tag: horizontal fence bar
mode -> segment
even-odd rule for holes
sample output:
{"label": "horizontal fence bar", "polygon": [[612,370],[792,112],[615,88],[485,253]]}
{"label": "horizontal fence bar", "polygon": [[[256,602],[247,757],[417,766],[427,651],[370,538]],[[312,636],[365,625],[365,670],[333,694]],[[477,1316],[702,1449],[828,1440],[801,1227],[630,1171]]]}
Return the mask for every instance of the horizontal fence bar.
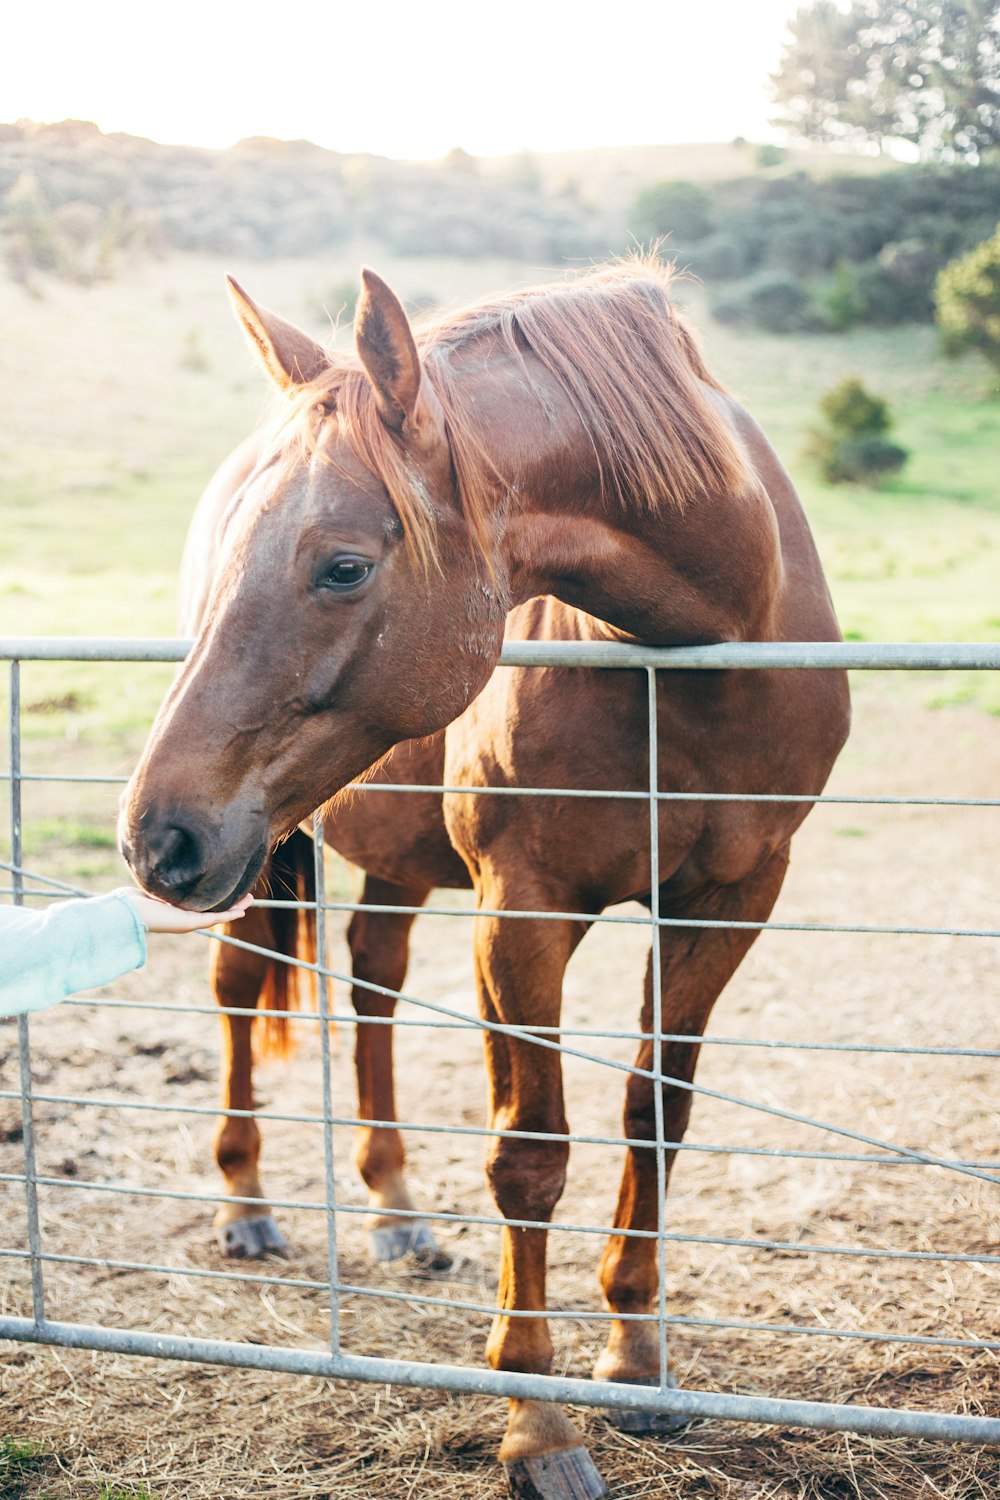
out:
{"label": "horizontal fence bar", "polygon": [[193,643],[190,639],[167,637],[68,637],[49,636],[28,637],[0,636],[0,660],[41,661],[179,663],[185,659]]}
{"label": "horizontal fence bar", "polygon": [[406,1361],[277,1346],[248,1345],[218,1340],[192,1339],[80,1324],[4,1317],[0,1319],[0,1336],[30,1342],[238,1367],[518,1399],[537,1399],[605,1409],[660,1411],[696,1419],[736,1421],[752,1423],[977,1444],[1000,1443],[1000,1418],[804,1401],[675,1389],[654,1389],[561,1376],[536,1375]]}
{"label": "horizontal fence bar", "polygon": [[[880,1043],[830,1043],[705,1036],[700,1038],[684,1033],[662,1033],[661,1038],[666,1042],[796,1051],[803,1050],[885,1055],[958,1057],[998,1059],[1000,1051],[988,1048],[959,1048]],[[315,1011],[285,1011],[263,1008],[120,1000],[101,998],[71,997],[64,1004],[73,1007],[147,1011],[165,1015],[242,1016],[253,1018],[280,1018],[289,1022],[317,1026],[319,1019]],[[457,1011],[451,1020],[363,1015],[348,1011],[337,1011],[330,1014],[330,1024],[359,1027],[374,1026],[433,1031],[468,1031],[481,1029],[475,1017],[463,1017]],[[598,1028],[496,1023],[497,1034],[507,1032],[516,1036],[566,1036],[597,1039],[645,1041],[652,1039],[653,1033],[628,1030],[606,1030]]]}
{"label": "horizontal fence bar", "polygon": [[[988,1352],[1000,1351],[1000,1340],[903,1333],[890,1333],[815,1325],[756,1322],[748,1319],[702,1317],[682,1314],[638,1313],[546,1306],[545,1320],[586,1324],[628,1323],[652,1326],[695,1327],[793,1337],[820,1337],[877,1344],[959,1349]],[[539,1318],[538,1309],[522,1309],[448,1296],[436,1296],[388,1287],[334,1282],[329,1289],[339,1295],[402,1303],[452,1312],[465,1312],[493,1320],[499,1316],[514,1320]]]}
{"label": "horizontal fence bar", "polygon": [[[488,1126],[440,1124],[339,1115],[327,1117],[318,1114],[290,1113],[265,1109],[242,1110],[217,1106],[206,1106],[32,1093],[34,1101],[94,1108],[118,1109],[219,1118],[236,1118],[350,1128],[391,1129],[411,1133],[438,1133],[454,1136],[456,1131],[473,1138],[528,1140],[650,1150],[656,1149],[656,1141],[624,1136],[605,1136],[575,1132],[549,1132],[506,1129]],[[939,1165],[938,1161],[868,1154],[800,1151],[789,1148],[765,1148],[666,1140],[662,1145],[672,1152],[688,1151],[754,1155],[787,1160],[805,1159],[896,1166],[902,1165],[923,1166]],[[955,1161],[953,1165],[977,1171],[1000,1172],[1000,1161]],[[20,1093],[10,1090],[0,1090],[0,1098],[19,1099]]]}
{"label": "horizontal fence bar", "polygon": [[[505,641],[498,661],[501,666],[711,670],[756,669],[945,670],[1000,670],[1000,643],[944,643],[940,644],[837,642],[736,642],[700,646],[654,647],[615,642],[547,641]],[[51,661],[181,662],[187,656],[193,640],[177,638],[51,637],[0,637],[0,660]]]}
{"label": "horizontal fence bar", "polygon": [[[47,1252],[43,1252],[39,1259],[54,1264],[155,1274],[166,1276],[178,1276],[227,1282],[250,1283],[326,1292],[331,1289],[328,1282],[274,1274],[270,1275],[239,1271],[219,1271],[200,1267],[156,1264]],[[29,1261],[31,1252],[6,1249],[0,1249],[0,1259]]]}
{"label": "horizontal fence bar", "polygon": [[[328,912],[367,912],[375,914],[435,915],[453,917],[585,923],[589,926],[618,925],[690,930],[771,931],[853,935],[1000,938],[1000,927],[937,927],[901,924],[841,923],[803,923],[768,921],[719,920],[693,917],[670,917],[600,911],[594,912],[505,908],[446,907],[442,908],[395,906],[346,902],[326,902],[322,909]],[[326,978],[344,978],[333,971],[318,964],[279,955],[283,963]],[[274,956],[272,951],[217,932],[207,932],[214,941],[229,943],[266,956]],[[33,879],[46,879],[23,867],[0,861],[0,867]],[[364,987],[366,981],[352,976],[347,983]],[[85,894],[67,886],[67,893]],[[304,910],[304,903],[290,903]]]}
{"label": "horizontal fence bar", "polygon": [[[665,1146],[670,1152],[738,1156],[771,1160],[853,1164],[883,1168],[930,1168],[940,1165],[936,1160],[874,1152],[845,1152],[693,1142],[686,1139],[682,1142],[666,1141]],[[654,1149],[656,1144],[625,1137],[620,1138],[582,1135],[570,1132],[561,1134],[541,1132],[504,1130],[485,1127],[442,1125],[394,1120],[369,1122],[374,1125],[412,1133],[443,1133],[453,1137],[458,1133],[475,1136],[564,1142],[585,1145],[633,1146]],[[263,1111],[245,1113],[259,1119],[321,1125],[325,1123],[320,1117],[287,1115]],[[984,1172],[1000,1172],[1000,1162],[993,1160],[955,1161],[953,1166]],[[359,1123],[347,1117],[336,1117],[329,1123],[347,1126]],[[0,1181],[25,1181],[23,1175],[0,1173]],[[221,1108],[213,1111],[198,1109],[198,1113],[240,1115],[237,1111],[224,1112]],[[195,1107],[166,1106],[178,1113],[195,1112]],[[260,1200],[230,1200],[226,1201],[243,1201],[256,1203]]]}
{"label": "horizontal fence bar", "polygon": [[[1000,1255],[966,1252],[900,1251],[876,1248],[824,1246],[804,1242],[769,1241],[753,1238],[696,1235],[673,1231],[644,1230],[616,1227],[613,1237],[775,1251],[855,1256],[863,1258],[930,1261],[1000,1265]],[[539,1221],[426,1207],[418,1209],[395,1207],[389,1211],[393,1217],[405,1221],[427,1220],[460,1226],[471,1224],[494,1229],[510,1228],[531,1229],[608,1238],[613,1232],[608,1226],[583,1225],[552,1219]],[[37,1177],[39,1187],[148,1198],[161,1201],[179,1201],[260,1207],[261,1199],[230,1194],[223,1189],[203,1193],[174,1189],[145,1187],[141,1185],[80,1180],[72,1178]],[[267,1208],[307,1212],[325,1212],[326,1201],[285,1199],[269,1196]],[[352,1216],[370,1216],[371,1206],[337,1201],[337,1211]],[[23,1174],[0,1173],[0,1182],[25,1183]],[[675,1149],[672,1142],[665,1142],[666,1149]]]}
{"label": "horizontal fence bar", "polygon": [[[964,1252],[898,1250],[882,1247],[825,1245],[802,1241],[786,1241],[746,1237],[696,1234],[665,1230],[662,1237],[665,1242],[719,1248],[746,1249],[774,1254],[953,1264],[1000,1265],[1000,1254]],[[312,1282],[284,1276],[256,1276],[249,1273],[211,1271],[198,1267],[107,1260],[78,1255],[46,1253],[40,1259],[63,1263],[174,1275],[207,1276],[219,1279],[258,1280],[289,1286],[329,1289],[329,1282]],[[392,1213],[405,1219],[430,1219],[463,1224],[471,1222],[501,1228],[513,1221],[480,1216],[473,1220],[465,1215],[442,1211],[396,1209]],[[543,1227],[610,1237],[612,1231],[608,1227],[563,1225],[556,1221],[546,1221]],[[655,1240],[661,1238],[657,1231],[626,1231],[618,1229],[613,1234]],[[0,1258],[30,1260],[30,1250],[0,1249]],[[352,1205],[351,1212],[371,1212]],[[531,1227],[530,1221],[519,1221],[525,1227]],[[338,1204],[338,1211],[346,1205]]]}
{"label": "horizontal fence bar", "polygon": [[[480,917],[501,920],[524,920],[584,923],[590,925],[621,925],[670,929],[776,931],[856,935],[1000,938],[1000,928],[934,927],[905,924],[820,923],[725,920],[690,917],[670,917],[602,911],[594,912],[461,906],[441,908],[333,901],[324,903],[321,908],[327,912],[362,912],[399,915],[435,915],[473,919]],[[78,888],[54,881],[27,868],[0,860],[0,868],[25,877],[62,885],[67,894],[87,894]],[[321,965],[279,954],[282,962],[322,977],[335,979],[344,977]],[[239,939],[200,929],[215,941],[232,944],[266,956],[274,956],[272,950],[249,944]],[[282,903],[297,909],[313,909],[313,903]],[[352,976],[346,982],[364,988],[366,981]]]}
{"label": "horizontal fence bar", "polygon": [[[837,794],[719,793],[699,791],[658,791],[654,794],[658,802],[764,803],[888,807],[945,807],[1000,808],[1000,798],[947,797],[943,796],[886,796]],[[632,790],[453,785],[438,783],[349,782],[342,790],[342,794],[373,793],[453,795],[492,797],[550,797],[648,802],[651,794]],[[127,786],[129,777],[73,774],[21,772],[18,779],[23,783],[109,785]],[[9,773],[0,771],[0,781],[9,782]]]}
{"label": "horizontal fence bar", "polygon": [[915,936],[950,936],[1000,938],[1000,928],[965,928],[878,924],[793,923],[770,920],[759,922],[654,916],[649,913],[636,915],[602,912],[575,912],[509,908],[493,909],[482,907],[413,907],[328,901],[324,909],[333,912],[369,912],[377,914],[429,914],[452,917],[583,922],[592,925],[607,924],[665,928],[813,932],[845,934]]}

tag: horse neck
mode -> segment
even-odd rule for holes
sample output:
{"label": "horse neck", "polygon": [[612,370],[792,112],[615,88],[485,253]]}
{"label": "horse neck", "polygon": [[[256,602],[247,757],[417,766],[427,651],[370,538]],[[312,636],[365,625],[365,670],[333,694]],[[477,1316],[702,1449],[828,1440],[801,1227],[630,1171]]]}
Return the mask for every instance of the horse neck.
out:
{"label": "horse neck", "polygon": [[[497,472],[508,480],[506,492],[493,517],[498,570],[508,581],[511,606],[547,593],[603,621],[609,636],[653,644],[706,643],[744,639],[769,639],[775,634],[774,617],[782,580],[781,548],[774,509],[763,487],[751,482],[741,494],[704,495],[683,507],[653,510],[640,503],[627,507],[607,499],[592,446],[568,398],[542,371],[532,370],[534,391],[521,373],[491,366],[488,397],[481,390],[467,409],[481,412],[478,437]],[[537,385],[544,386],[544,403],[538,399]]]}

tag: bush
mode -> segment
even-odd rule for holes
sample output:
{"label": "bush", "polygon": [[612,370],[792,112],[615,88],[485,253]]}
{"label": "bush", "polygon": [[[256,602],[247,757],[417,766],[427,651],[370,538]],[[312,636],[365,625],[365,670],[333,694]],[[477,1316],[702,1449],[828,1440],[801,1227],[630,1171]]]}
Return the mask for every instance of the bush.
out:
{"label": "bush", "polygon": [[653,240],[668,235],[680,243],[695,242],[706,238],[716,225],[712,192],[698,184],[681,180],[660,182],[642,191],[636,199],[632,215],[632,230],[641,241]]}
{"label": "bush", "polygon": [[755,148],[754,157],[756,166],[764,170],[782,165],[786,157],[786,149],[771,143],[762,143]]}
{"label": "bush", "polygon": [[850,263],[843,261],[838,264],[832,277],[820,290],[818,299],[829,330],[837,332],[845,331],[855,326],[864,316],[866,309],[866,300],[859,286],[857,272]]}
{"label": "bush", "polygon": [[876,435],[868,435],[854,438],[847,437],[834,441],[828,454],[821,461],[822,476],[830,483],[847,482],[865,483],[876,485],[882,478],[899,471],[909,456],[907,450]]}
{"label": "bush", "polygon": [[969,349],[975,349],[1000,371],[1000,223],[996,233],[961,258],[946,266],[938,276],[935,289],[937,318],[946,352],[954,356]]}
{"label": "bush", "polygon": [[743,284],[735,294],[715,304],[712,310],[717,320],[731,324],[756,326],[772,332],[791,332],[814,328],[818,320],[809,291],[796,277],[784,271],[761,271]]}
{"label": "bush", "polygon": [[692,258],[693,267],[700,276],[716,279],[733,279],[746,275],[750,267],[750,255],[744,242],[731,235],[716,233],[701,242]]}
{"label": "bush", "polygon": [[940,261],[921,241],[905,240],[884,245],[877,257],[854,268],[856,289],[863,308],[861,320],[877,325],[892,326],[909,321],[925,321],[932,315],[934,278]]}
{"label": "bush", "polygon": [[891,425],[888,404],[885,400],[870,394],[857,377],[847,377],[823,396],[820,402],[820,411],[831,426],[839,432],[851,436],[880,435],[887,431]]}
{"label": "bush", "polygon": [[[652,234],[672,229],[675,243],[703,276],[720,279],[752,276],[767,269],[789,273],[802,280],[814,303],[805,325],[835,329],[851,326],[851,320],[887,325],[932,318],[934,276],[946,264],[992,234],[1000,214],[1000,163],[973,167],[901,167],[871,175],[853,174],[819,179],[785,168],[715,183],[696,191],[697,219],[672,210],[694,184],[669,183],[645,190],[633,213],[632,228]],[[722,316],[750,324],[755,319],[738,292],[724,301]],[[857,279],[853,290],[837,267],[849,263]],[[659,215],[657,204],[671,210]]]}
{"label": "bush", "polygon": [[876,485],[903,466],[909,456],[907,450],[888,441],[884,435],[892,425],[888,402],[868,392],[858,377],[847,377],[823,396],[819,407],[826,425],[811,432],[808,450],[818,461],[822,475],[830,483],[852,482]]}
{"label": "bush", "polygon": [[792,219],[775,226],[769,236],[764,253],[767,265],[802,276],[831,270],[842,256],[843,240],[840,226],[823,215],[812,215],[803,219]]}

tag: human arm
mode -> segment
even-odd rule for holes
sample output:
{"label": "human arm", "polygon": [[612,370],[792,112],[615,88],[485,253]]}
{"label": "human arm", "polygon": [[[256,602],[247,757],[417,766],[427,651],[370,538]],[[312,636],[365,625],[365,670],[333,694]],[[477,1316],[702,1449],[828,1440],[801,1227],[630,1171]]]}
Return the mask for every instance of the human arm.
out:
{"label": "human arm", "polygon": [[146,962],[146,931],[183,932],[242,917],[252,898],[246,897],[227,911],[216,913],[187,912],[158,901],[135,888],[122,888],[103,896],[63,902],[43,913],[21,907],[0,906],[0,1015],[32,1011],[52,1005],[77,991],[101,985]]}

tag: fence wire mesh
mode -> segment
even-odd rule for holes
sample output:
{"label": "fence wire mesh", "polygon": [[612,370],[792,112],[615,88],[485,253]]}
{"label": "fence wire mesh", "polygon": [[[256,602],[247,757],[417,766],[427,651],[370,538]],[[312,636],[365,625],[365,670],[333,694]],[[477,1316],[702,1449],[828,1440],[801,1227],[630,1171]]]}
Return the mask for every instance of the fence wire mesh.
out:
{"label": "fence wire mesh", "polygon": [[[939,920],[833,920],[827,908],[763,923],[679,919],[661,914],[655,879],[649,907],[595,911],[477,910],[458,897],[410,906],[351,900],[325,852],[322,821],[314,820],[317,929],[316,982],[318,1012],[288,1016],[302,1040],[294,1091],[275,1067],[263,1076],[280,1107],[221,1108],[207,1101],[211,1049],[200,1040],[212,1017],[279,1014],[213,1004],[193,965],[154,953],[155,970],[36,1021],[0,1022],[0,1143],[13,1169],[1,1171],[0,1338],[381,1382],[757,1422],[979,1442],[1000,1441],[1000,1418],[700,1389],[668,1381],[668,1339],[683,1331],[746,1336],[748,1367],[762,1338],[958,1351],[963,1358],[994,1357],[1000,1345],[989,1326],[1000,1248],[980,1231],[996,1214],[1000,1169],[994,1117],[977,1103],[927,1122],[927,1136],[958,1137],[954,1148],[867,1127],[881,1113],[892,1121],[892,1082],[840,1083],[833,1067],[880,1061],[902,1088],[921,1071],[966,1062],[973,1070],[972,1102],[986,1098],[999,1050],[983,1044],[984,1016],[962,1034],[947,999],[935,1012],[939,1036],[803,1035],[814,1022],[808,996],[791,998],[792,1035],[741,1035],[666,1031],[656,1006],[652,1031],[617,1023],[634,998],[603,1006],[578,978],[568,986],[566,1025],[508,1026],[477,1015],[468,984],[439,949],[468,949],[468,924],[477,918],[584,922],[627,944],[651,938],[653,994],[659,994],[660,929],[763,928],[803,941],[864,944],[864,952],[838,947],[841,987],[847,992],[874,939],[994,948],[1000,929],[991,915],[972,921],[942,882]],[[501,665],[634,669],[646,674],[650,773],[647,791],[383,785],[360,787],[357,795],[398,797],[431,791],[456,795],[617,798],[647,802],[650,868],[660,869],[660,808],[681,800],[787,801],[915,815],[930,808],[988,820],[1000,805],[993,795],[832,793],[821,797],[665,791],[657,785],[656,671],[771,668],[1000,669],[1000,647],[776,645],[664,649],[531,643],[507,646]],[[9,665],[9,859],[3,861],[5,900],[49,903],[90,888],[40,868],[23,799],[86,787],[111,801],[124,776],[23,763],[22,662],[180,661],[182,641],[5,641],[0,650]],[[185,1214],[258,1199],[223,1191],[189,1127],[212,1117],[253,1120],[282,1132],[280,1179],[290,1190],[267,1193],[270,1207],[292,1216],[304,1250],[287,1260],[223,1267]],[[370,1210],[347,1168],[352,1130],[398,1127],[423,1179],[443,1171],[446,1183],[418,1208],[394,1208],[395,1218],[437,1225],[459,1247],[447,1272],[370,1267],[358,1245]],[[547,1316],[575,1340],[556,1375],[486,1371],[475,1348],[497,1310],[492,1287],[492,1248],[501,1223],[550,1230],[554,1296]],[[609,1151],[655,1149],[660,1189],[657,1228],[615,1232],[657,1242],[659,1302],[650,1314],[609,1313],[585,1281],[608,1226]],[[477,1046],[490,1030],[557,1053],[591,1102],[582,1112],[591,1126],[563,1133],[497,1129],[484,1123],[468,1078],[482,1073]],[[594,1158],[557,1221],[503,1220],[490,1206],[474,1151],[498,1137],[570,1143]],[[342,924],[357,913],[426,916],[436,931],[400,988],[352,976],[344,951]],[[351,1109],[350,1059],[336,1039],[361,1027],[394,1027],[410,1082],[401,1121],[363,1117]],[[661,1351],[659,1389],[595,1383],[566,1372],[612,1319],[654,1324]],[[682,1142],[667,1139],[658,1088],[655,1144],[613,1127],[603,1096],[631,1075],[674,1084],[714,1112]],[[955,1217],[922,1225],[917,1246],[903,1210],[892,1238],[894,1184],[930,1172],[947,1185],[936,1204]],[[704,1046],[709,1054],[693,1084],[628,1060],[639,1043]],[[821,1301],[795,1295],[796,1267],[845,1265],[852,1290]],[[799,1233],[770,1232],[753,1218],[753,1195],[781,1164],[785,1211],[771,1216]],[[342,1003],[350,985],[397,1002],[397,1016],[362,1015]],[[713,1307],[711,1270],[729,1256],[745,1294]],[[810,1199],[836,1203],[838,1172],[870,1216],[815,1211]],[[96,1286],[114,1286],[109,1315],[90,1321]],[[250,1290],[267,1316],[263,1327],[235,1307]],[[725,1221],[740,1198],[744,1232],[723,1232],[706,1218]],[[663,1190],[671,1152],[685,1165],[668,1198]],[[815,1223],[848,1225],[843,1239],[816,1237]],[[214,937],[252,955],[269,952],[236,936]],[[590,987],[617,983],[618,954]],[[82,1037],[93,1054],[77,1089]],[[783,1132],[777,1145],[757,1138],[764,1126]],[[794,1069],[773,1081],[760,1062]],[[683,1292],[685,1267],[698,1283],[697,1294]],[[174,1242],[181,1252],[157,1257],[152,1248]],[[901,888],[906,872],[886,871],[885,881]],[[301,903],[275,898],[262,905],[285,910]],[[951,1102],[962,1098],[960,1079],[945,1088]],[[885,1108],[859,1108],[867,1090]],[[127,1048],[128,1068],[116,1067],[117,1046]],[[777,1273],[773,1294],[754,1283]],[[241,1337],[219,1336],[235,1322]],[[828,907],[843,895],[834,881]]]}

